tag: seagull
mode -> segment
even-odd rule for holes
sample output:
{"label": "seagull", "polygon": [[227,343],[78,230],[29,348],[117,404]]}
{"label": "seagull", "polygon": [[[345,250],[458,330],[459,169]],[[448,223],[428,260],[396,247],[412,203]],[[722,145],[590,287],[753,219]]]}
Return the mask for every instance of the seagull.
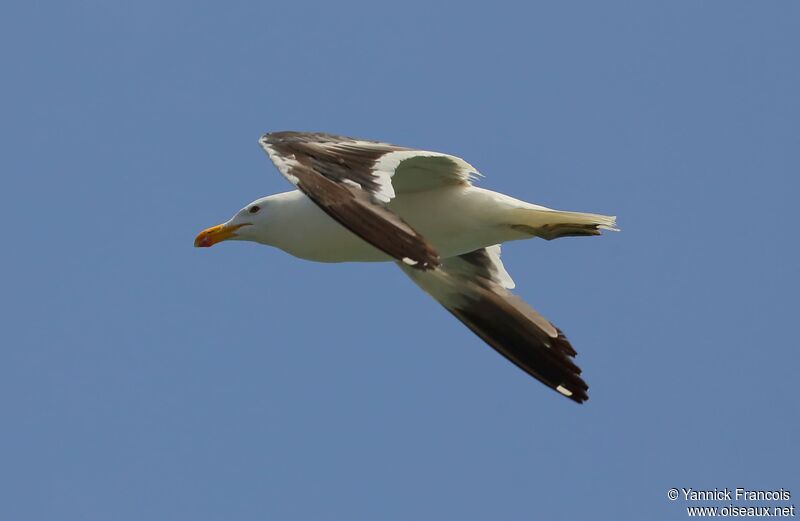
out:
{"label": "seagull", "polygon": [[472,182],[481,175],[471,164],[453,155],[318,132],[281,131],[265,134],[258,142],[282,175],[294,185],[295,190],[263,197],[248,204],[225,223],[201,231],[194,241],[195,247],[208,247],[226,240],[250,241],[276,247],[298,258],[321,262],[394,262],[412,280],[491,347],[538,381],[577,403],[588,400],[588,387],[573,359],[577,353],[560,330],[510,291],[516,286],[500,260],[501,243],[538,237],[549,240],[563,237],[600,235],[602,229],[617,231],[615,217],[588,213],[558,211],[474,186]]}

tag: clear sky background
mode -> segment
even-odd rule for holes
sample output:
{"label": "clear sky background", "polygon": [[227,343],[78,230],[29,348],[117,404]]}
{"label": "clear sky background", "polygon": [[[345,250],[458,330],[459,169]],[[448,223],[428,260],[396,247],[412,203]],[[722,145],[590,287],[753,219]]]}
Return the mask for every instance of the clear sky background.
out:
{"label": "clear sky background", "polygon": [[[0,18],[2,219],[0,520],[384,520],[684,519],[686,502],[666,500],[669,487],[789,488],[800,507],[798,380],[798,198],[800,163],[800,5],[796,2],[392,2],[93,2],[9,2]],[[480,185],[555,208],[616,214],[623,232],[602,237],[512,243],[503,252],[520,294],[569,334],[590,387],[590,401],[579,407],[514,368],[421,292],[391,264],[317,265],[256,244],[226,243],[205,251],[191,247],[198,230],[223,221],[256,197],[290,189],[255,142],[263,132],[283,129],[329,131],[447,152],[464,157],[487,175]]]}

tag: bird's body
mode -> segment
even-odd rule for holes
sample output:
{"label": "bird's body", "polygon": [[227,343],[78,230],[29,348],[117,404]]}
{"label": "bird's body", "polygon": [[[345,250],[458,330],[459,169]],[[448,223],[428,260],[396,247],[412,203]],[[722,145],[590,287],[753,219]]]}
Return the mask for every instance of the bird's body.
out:
{"label": "bird's body", "polygon": [[[532,236],[512,226],[522,213],[516,210],[541,208],[501,194],[469,185],[455,185],[432,190],[400,194],[386,206],[402,218],[430,242],[443,258],[452,257],[497,244]],[[368,243],[331,218],[299,190],[269,196],[261,200],[271,213],[270,233],[260,237],[264,244],[277,247],[297,257],[318,262],[383,262],[394,261],[392,257]]]}
{"label": "bird's body", "polygon": [[599,235],[601,229],[615,229],[615,218],[596,214],[553,210],[473,186],[472,180],[480,175],[467,161],[451,155],[321,133],[281,132],[264,135],[259,142],[282,174],[296,186],[298,190],[264,197],[250,203],[225,223],[202,231],[194,245],[206,247],[227,239],[246,240],[277,247],[297,257],[320,262],[396,262],[405,274],[487,343],[527,373],[579,404],[588,398],[588,388],[572,358],[577,354],[560,330],[509,291],[515,285],[500,260],[500,243],[537,237],[549,240],[569,236]]}

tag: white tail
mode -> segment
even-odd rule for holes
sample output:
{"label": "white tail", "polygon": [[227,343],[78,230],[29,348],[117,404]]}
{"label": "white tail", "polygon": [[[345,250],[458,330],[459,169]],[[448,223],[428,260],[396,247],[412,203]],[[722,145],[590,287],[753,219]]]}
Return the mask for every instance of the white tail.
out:
{"label": "white tail", "polygon": [[570,236],[600,235],[600,230],[620,231],[616,227],[616,217],[589,213],[561,211],[533,205],[529,207],[515,209],[514,222],[511,226],[516,229],[549,240]]}

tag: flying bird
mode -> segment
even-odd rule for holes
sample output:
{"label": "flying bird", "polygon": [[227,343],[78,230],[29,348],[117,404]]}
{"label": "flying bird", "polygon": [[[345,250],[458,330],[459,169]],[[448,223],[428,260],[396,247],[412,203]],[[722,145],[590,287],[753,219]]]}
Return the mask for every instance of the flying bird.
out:
{"label": "flying bird", "polygon": [[563,237],[599,235],[601,230],[616,230],[615,217],[588,213],[558,211],[475,186],[471,183],[480,175],[474,167],[457,156],[330,134],[288,131],[267,133],[258,142],[281,173],[297,190],[263,197],[248,204],[225,223],[204,230],[195,238],[195,247],[208,247],[225,240],[251,241],[279,248],[296,257],[321,262],[371,262],[394,261],[407,276],[494,349],[531,376],[579,404],[588,399],[588,387],[580,375],[582,370],[573,362],[576,352],[560,330],[510,291],[515,285],[500,260],[501,243],[537,237],[549,240]]}

